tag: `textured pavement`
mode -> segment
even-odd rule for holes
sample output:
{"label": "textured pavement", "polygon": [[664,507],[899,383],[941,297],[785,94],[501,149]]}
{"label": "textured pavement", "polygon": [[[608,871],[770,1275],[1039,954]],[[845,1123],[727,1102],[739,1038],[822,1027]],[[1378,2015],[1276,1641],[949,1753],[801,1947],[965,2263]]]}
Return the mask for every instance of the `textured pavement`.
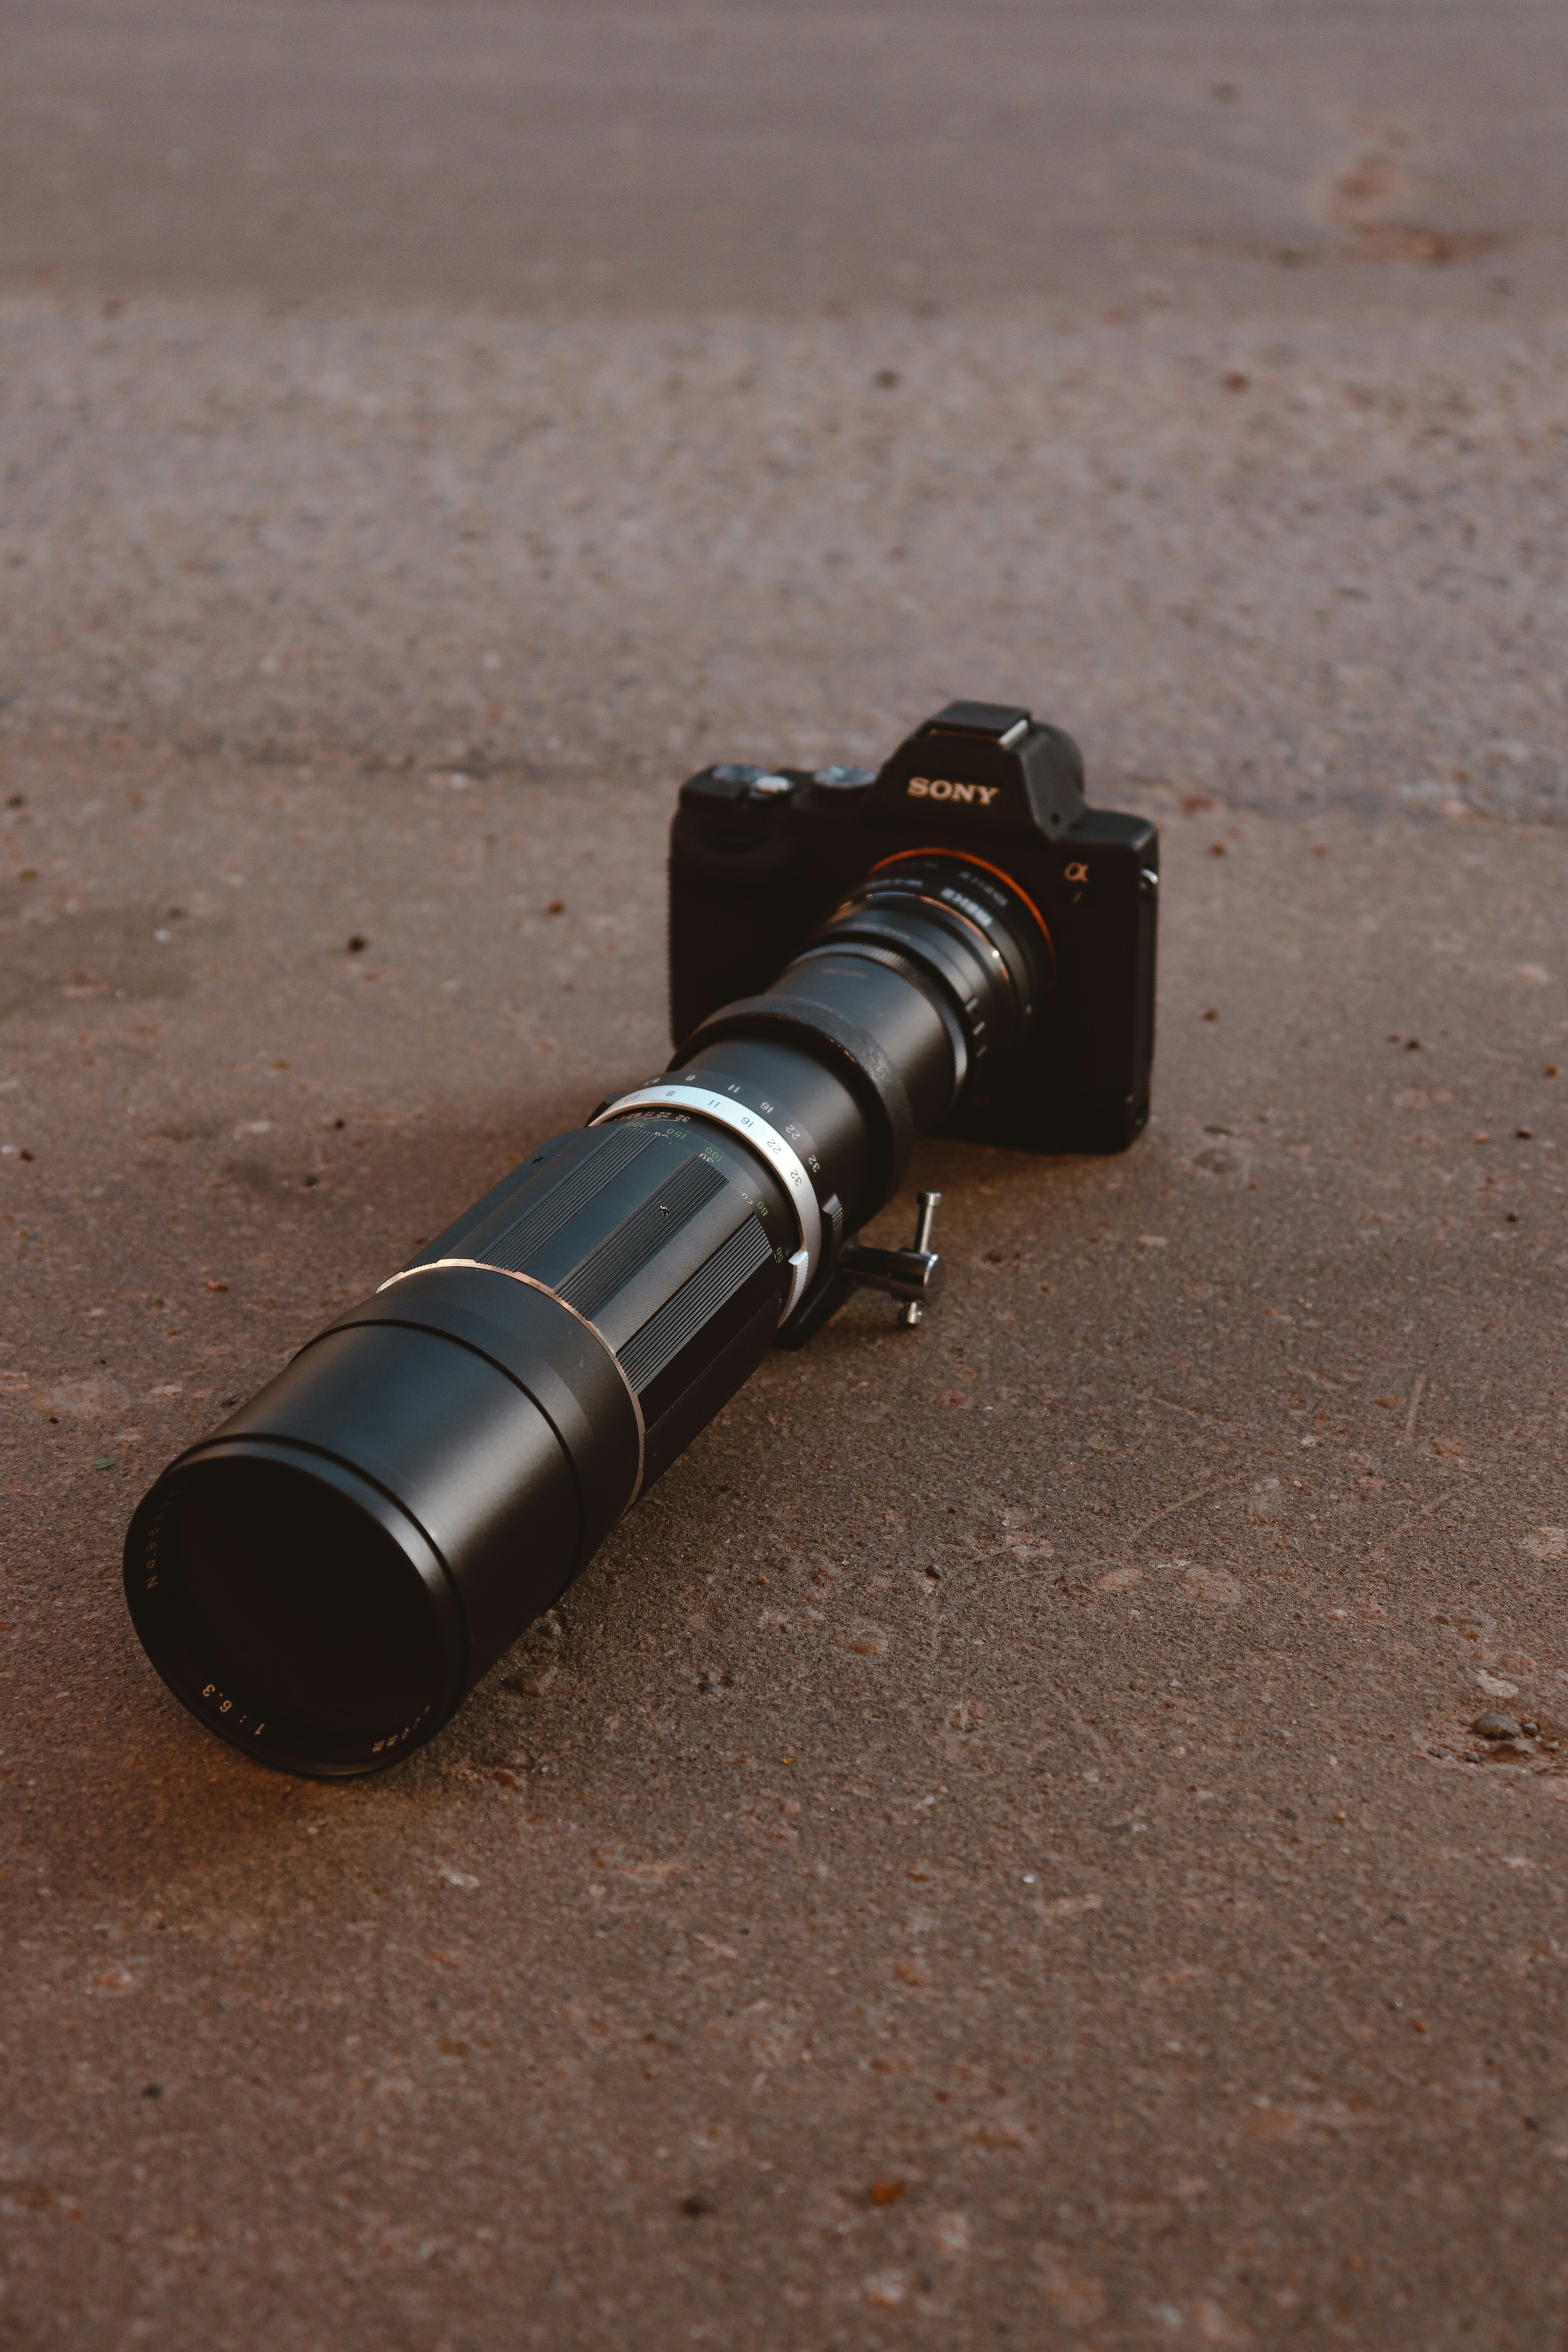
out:
{"label": "textured pavement", "polygon": [[[1563,2334],[1568,1841],[1568,304],[1563,16],[1550,8],[503,8],[323,5],[0,10],[0,2345],[230,2352],[586,2346],[1536,2347]],[[663,838],[675,782],[707,757],[867,758],[953,692],[1030,699],[1084,742],[1094,798],[1157,816],[1166,865],[1154,1122],[1123,1160],[1049,1161],[927,1145],[910,1181],[942,1187],[947,1299],[912,1335],[870,1299],[760,1373],[429,1749],[378,1781],[328,1788],[259,1772],[184,1717],[136,1648],[117,1589],[124,1519],[160,1464],[545,1136],[663,1060]],[[1534,1731],[1489,1743],[1468,1728],[1484,1707]]]}

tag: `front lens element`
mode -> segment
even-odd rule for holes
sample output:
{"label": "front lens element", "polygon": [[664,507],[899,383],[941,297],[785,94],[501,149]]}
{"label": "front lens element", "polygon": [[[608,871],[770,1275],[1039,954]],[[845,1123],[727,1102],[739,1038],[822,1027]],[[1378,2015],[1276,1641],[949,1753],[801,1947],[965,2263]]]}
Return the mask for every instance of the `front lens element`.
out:
{"label": "front lens element", "polygon": [[440,1599],[385,1524],[334,1484],[286,1457],[230,1455],[192,1463],[170,1481],[136,1549],[145,1565],[130,1581],[140,1621],[155,1615],[159,1635],[153,1655],[178,1696],[264,1760],[329,1772],[360,1769],[370,1757],[398,1748],[450,1704],[453,1663]]}

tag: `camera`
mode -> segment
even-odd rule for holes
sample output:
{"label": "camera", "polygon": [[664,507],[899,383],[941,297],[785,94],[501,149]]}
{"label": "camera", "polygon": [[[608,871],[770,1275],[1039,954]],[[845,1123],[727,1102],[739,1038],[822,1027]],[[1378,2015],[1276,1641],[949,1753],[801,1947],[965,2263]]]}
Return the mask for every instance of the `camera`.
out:
{"label": "camera", "polygon": [[669,869],[669,959],[673,1037],[678,1048],[722,1004],[765,988],[846,894],[895,879],[897,866],[928,848],[964,858],[976,875],[1005,878],[1031,907],[1048,942],[1048,1000],[1017,1053],[989,1052],[971,1071],[942,1133],[1037,1152],[1113,1152],[1128,1147],[1147,1122],[1152,1044],[1159,837],[1147,820],[1086,805],[1082,754],[1068,736],[1018,708],[954,701],[911,733],[881,769],[709,767],[682,785],[672,833]]}
{"label": "camera", "polygon": [[859,1286],[890,1296],[910,1326],[937,1300],[943,1266],[931,1242],[938,1194],[922,1192],[915,1237],[902,1250],[865,1247],[858,1234],[899,1190],[917,1139],[934,1132],[1036,1151],[1118,1150],[1148,1118],[1158,885],[1157,835],[1143,819],[1087,808],[1077,746],[1023,709],[957,701],[916,730],[879,771],[710,766],[681,787],[670,848],[670,983],[676,1055],[667,1070],[600,1103],[584,1126],[543,1143],[416,1258],[303,1346],[279,1377],[161,1474],[126,1535],[124,1589],[137,1632],[164,1682],[205,1725],[258,1760],[297,1772],[339,1778],[381,1769],[428,1740],[526,1625],[557,1599],[613,1527],[745,1381],[773,1344],[803,1345]]}

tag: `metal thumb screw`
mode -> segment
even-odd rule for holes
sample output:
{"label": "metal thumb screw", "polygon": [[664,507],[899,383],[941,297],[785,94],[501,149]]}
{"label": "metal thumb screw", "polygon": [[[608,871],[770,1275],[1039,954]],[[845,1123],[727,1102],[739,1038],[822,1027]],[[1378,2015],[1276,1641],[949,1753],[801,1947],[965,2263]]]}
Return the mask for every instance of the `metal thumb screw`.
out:
{"label": "metal thumb screw", "polygon": [[[916,1253],[929,1253],[936,1208],[941,1204],[941,1192],[922,1191],[917,1194],[918,1213],[916,1229],[912,1247]],[[923,1307],[917,1301],[910,1301],[902,1307],[900,1319],[904,1328],[916,1328],[923,1318]]]}

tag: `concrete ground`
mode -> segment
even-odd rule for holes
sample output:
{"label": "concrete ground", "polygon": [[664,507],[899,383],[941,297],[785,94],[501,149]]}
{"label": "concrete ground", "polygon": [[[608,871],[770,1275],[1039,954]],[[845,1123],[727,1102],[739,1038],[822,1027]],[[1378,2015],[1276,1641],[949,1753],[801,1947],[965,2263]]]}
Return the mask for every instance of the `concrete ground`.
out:
{"label": "concrete ground", "polygon": [[[0,1582],[0,2345],[222,2352],[584,2347],[1541,2347],[1563,2336],[1568,1834],[1568,333],[1565,18],[1547,5],[775,6],[16,0],[0,12],[0,1225],[11,1260],[0,1352],[7,1535]],[[924,1146],[952,1276],[942,1315],[910,1335],[871,1301],[762,1371],[431,1748],[384,1780],[336,1789],[259,1772],[186,1719],[141,1655],[118,1594],[123,1522],[160,1464],[524,1153],[662,1060],[662,842],[674,783],[706,757],[867,757],[957,692],[1030,699],[1084,741],[1096,798],[1160,817],[1166,868],[1155,1120],[1125,1160],[1086,1162]],[[1483,1707],[1535,1729],[1498,1743],[1468,1728]]]}

